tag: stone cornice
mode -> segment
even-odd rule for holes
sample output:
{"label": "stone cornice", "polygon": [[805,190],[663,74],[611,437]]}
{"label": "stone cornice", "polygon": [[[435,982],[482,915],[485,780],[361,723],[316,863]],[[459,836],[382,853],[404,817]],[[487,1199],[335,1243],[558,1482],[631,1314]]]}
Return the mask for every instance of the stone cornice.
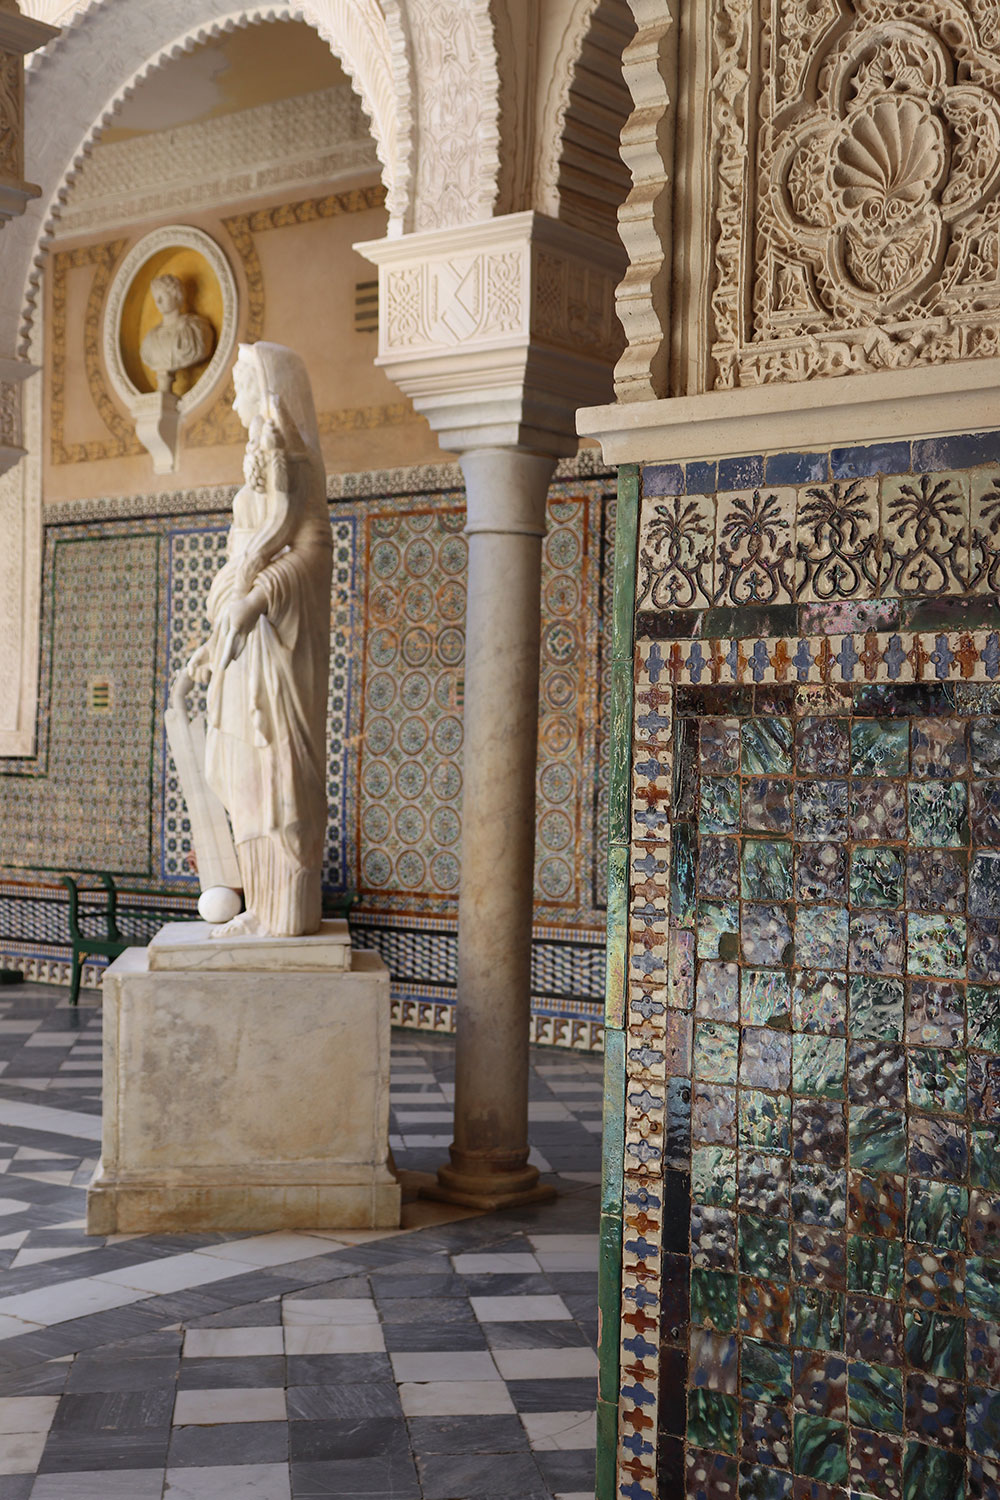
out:
{"label": "stone cornice", "polygon": [[904,440],[1000,428],[1000,357],[870,374],[859,374],[792,384],[748,387],[655,401],[639,401],[588,408],[577,412],[577,432],[599,439],[607,463],[708,460],[745,454],[808,450],[889,440]]}

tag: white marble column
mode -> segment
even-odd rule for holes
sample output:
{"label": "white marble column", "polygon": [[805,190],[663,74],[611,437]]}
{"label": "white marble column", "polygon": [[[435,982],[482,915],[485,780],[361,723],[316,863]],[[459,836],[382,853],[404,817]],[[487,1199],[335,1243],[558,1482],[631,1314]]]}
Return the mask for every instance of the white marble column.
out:
{"label": "white marble column", "polygon": [[541,554],[548,486],[555,459],[509,447],[469,450],[460,458],[467,490],[468,581],[466,631],[462,868],[459,900],[458,1011],[454,1144],[438,1179],[447,1196],[477,1205],[539,1196],[537,1168],[528,1166],[527,1101],[539,670]]}
{"label": "white marble column", "polygon": [[614,312],[614,289],[623,267],[622,250],[531,211],[357,246],[379,266],[380,363],[427,418],[445,450],[459,453],[466,484],[469,555],[464,712],[462,866],[459,902],[457,1059],[454,1142],[428,1194],[476,1207],[501,1207],[552,1196],[528,1163],[527,1108],[539,663],[541,554],[548,484],[558,457],[576,452],[575,410],[612,390],[611,370],[623,343]]}

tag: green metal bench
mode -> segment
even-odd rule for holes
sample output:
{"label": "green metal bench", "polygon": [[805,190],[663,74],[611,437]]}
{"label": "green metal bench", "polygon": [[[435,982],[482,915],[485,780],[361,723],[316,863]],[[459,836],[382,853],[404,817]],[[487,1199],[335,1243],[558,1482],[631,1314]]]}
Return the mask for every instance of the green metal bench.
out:
{"label": "green metal bench", "polygon": [[93,913],[104,918],[106,935],[103,939],[84,935],[80,927],[79,896],[94,891],[94,887],[79,887],[76,880],[69,876],[61,876],[61,882],[69,892],[69,925],[72,948],[72,968],[70,1005],[78,1004],[83,964],[86,957],[103,956],[113,960],[131,946],[143,946],[141,940],[131,941],[123,937],[117,925],[117,890],[112,875],[102,872],[96,872],[106,892],[106,904],[103,912]]}

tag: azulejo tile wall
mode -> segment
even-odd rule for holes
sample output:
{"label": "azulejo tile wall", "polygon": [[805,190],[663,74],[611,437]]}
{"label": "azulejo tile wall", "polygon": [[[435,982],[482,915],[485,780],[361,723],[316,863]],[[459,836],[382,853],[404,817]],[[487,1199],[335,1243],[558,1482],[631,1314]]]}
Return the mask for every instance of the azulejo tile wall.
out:
{"label": "azulejo tile wall", "polygon": [[[38,756],[0,763],[0,869],[9,882],[0,909],[0,954],[48,978],[61,977],[67,933],[64,908],[43,885],[62,872],[112,869],[137,896],[124,906],[136,936],[146,937],[154,891],[171,917],[196,895],[185,806],[163,732],[162,713],[171,678],[207,631],[204,602],[225,550],[230,489],[51,508],[46,529],[43,681]],[[357,940],[380,949],[393,971],[396,1020],[442,1031],[453,1025],[461,810],[466,550],[463,497],[455,470],[348,477],[330,488],[335,564],[331,619],[328,790],[331,826],[323,882],[332,902],[351,894]],[[544,559],[534,966],[535,1037],[572,1046],[599,1046],[602,1029],[605,803],[607,737],[600,722],[606,571],[614,525],[614,498],[607,473],[564,465],[551,491]]]}
{"label": "azulejo tile wall", "polygon": [[602,1342],[600,1500],[733,1500],[987,1500],[1000,1494],[1000,612],[993,579],[1000,434],[928,444],[748,458],[723,466],[651,467],[621,474],[612,721],[620,729],[612,760],[607,1032],[609,1084],[602,1303],[616,1312]]}

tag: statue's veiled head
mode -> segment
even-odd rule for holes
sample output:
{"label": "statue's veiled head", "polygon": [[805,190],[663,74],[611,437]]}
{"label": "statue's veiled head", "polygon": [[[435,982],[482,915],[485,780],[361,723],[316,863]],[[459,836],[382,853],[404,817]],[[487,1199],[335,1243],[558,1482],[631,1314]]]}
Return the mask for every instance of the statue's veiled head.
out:
{"label": "statue's veiled head", "polygon": [[259,341],[253,344],[241,344],[233,373],[235,392],[233,407],[253,441],[261,421],[274,421],[281,430],[286,448],[291,452],[307,450],[320,460],[320,440],[310,381],[305,365],[299,355],[285,346],[267,341]]}

